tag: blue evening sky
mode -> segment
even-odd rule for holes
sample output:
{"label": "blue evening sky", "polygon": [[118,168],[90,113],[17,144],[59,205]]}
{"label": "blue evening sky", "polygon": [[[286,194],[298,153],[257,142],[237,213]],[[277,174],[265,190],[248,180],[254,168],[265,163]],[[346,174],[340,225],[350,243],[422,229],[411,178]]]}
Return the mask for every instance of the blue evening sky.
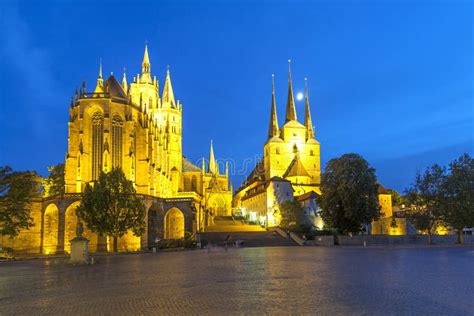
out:
{"label": "blue evening sky", "polygon": [[[16,169],[33,169],[45,175],[47,166],[63,161],[67,148],[67,128],[69,101],[76,87],[85,78],[89,90],[95,86],[99,58],[103,57],[104,73],[114,72],[119,78],[125,65],[129,80],[140,71],[144,42],[148,41],[153,74],[157,75],[162,88],[167,64],[170,68],[175,95],[183,104],[184,154],[194,162],[203,156],[208,156],[210,139],[214,140],[216,156],[223,159],[234,159],[239,170],[248,158],[253,168],[256,155],[262,155],[267,133],[271,98],[271,74],[275,73],[278,117],[283,122],[287,90],[287,60],[291,58],[295,91],[303,91],[305,77],[309,78],[312,117],[321,146],[322,163],[348,152],[360,153],[376,169],[379,180],[387,187],[403,190],[412,182],[416,171],[434,163],[445,164],[465,152],[474,153],[473,69],[473,4],[469,1],[278,1],[252,2],[248,1],[194,2],[133,1],[128,3],[105,1],[82,2],[62,1],[6,2],[0,3],[0,165],[9,165]],[[235,188],[248,173],[249,169],[232,175]],[[303,120],[304,103],[297,102],[298,117]]]}

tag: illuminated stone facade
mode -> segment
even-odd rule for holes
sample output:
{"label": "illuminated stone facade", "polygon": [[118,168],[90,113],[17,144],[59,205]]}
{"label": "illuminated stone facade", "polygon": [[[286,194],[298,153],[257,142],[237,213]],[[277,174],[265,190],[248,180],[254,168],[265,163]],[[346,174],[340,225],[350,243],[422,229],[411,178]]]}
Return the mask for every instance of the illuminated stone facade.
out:
{"label": "illuminated stone facade", "polygon": [[[119,250],[140,250],[153,246],[156,239],[180,239],[206,229],[217,215],[226,216],[231,214],[232,189],[229,182],[227,165],[224,173],[220,173],[211,142],[208,167],[203,158],[201,168],[194,165],[183,156],[182,143],[183,127],[182,116],[183,106],[174,96],[170,73],[168,68],[161,96],[159,82],[152,74],[148,50],[145,46],[141,72],[129,84],[124,73],[120,83],[112,74],[104,81],[101,63],[96,85],[92,92],[87,92],[85,83],[77,90],[69,108],[68,145],[65,164],[65,198],[50,197],[34,202],[33,213],[35,224],[33,230],[23,232],[19,237],[6,244],[32,252],[53,253],[69,252],[69,240],[73,238],[77,220],[75,212],[86,184],[96,180],[101,172],[107,172],[116,167],[122,168],[127,178],[132,181],[147,208],[146,231],[142,236],[136,237],[131,232],[119,239]],[[91,251],[110,249],[110,240],[106,237],[98,237],[85,228],[84,236],[89,239]],[[14,245],[16,239],[21,245]]]}
{"label": "illuminated stone facade", "polygon": [[[288,79],[288,89],[285,122],[280,128],[277,116],[274,78],[272,78],[272,93],[268,137],[263,149],[263,158],[235,194],[234,199],[234,206],[252,214],[255,212],[257,217],[268,226],[275,226],[279,224],[278,212],[279,205],[278,201],[289,199],[310,192],[320,193],[320,144],[316,139],[311,117],[307,81],[305,95],[305,115],[304,124],[298,122],[296,112],[291,75],[291,71],[289,68]],[[281,182],[287,182],[291,191],[285,190],[284,195],[279,191],[280,185],[286,188]],[[278,181],[278,190],[275,189]]]}

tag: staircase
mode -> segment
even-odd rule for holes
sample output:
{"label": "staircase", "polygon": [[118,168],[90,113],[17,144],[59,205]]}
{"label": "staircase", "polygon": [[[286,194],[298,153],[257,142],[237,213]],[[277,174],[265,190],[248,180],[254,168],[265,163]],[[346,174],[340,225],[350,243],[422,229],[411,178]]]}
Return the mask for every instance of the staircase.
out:
{"label": "staircase", "polygon": [[218,216],[214,218],[214,225],[209,226],[205,228],[205,232],[223,232],[221,233],[230,232],[265,232],[266,230],[259,225],[246,223],[243,219],[239,218],[233,218],[230,216]]}
{"label": "staircase", "polygon": [[285,238],[273,231],[248,231],[246,232],[206,232],[200,234],[201,242],[203,246],[207,245],[209,241],[214,245],[223,245],[225,240],[228,235],[230,235],[232,243],[238,240],[242,241],[241,247],[262,247],[295,246],[299,245],[291,239]]}

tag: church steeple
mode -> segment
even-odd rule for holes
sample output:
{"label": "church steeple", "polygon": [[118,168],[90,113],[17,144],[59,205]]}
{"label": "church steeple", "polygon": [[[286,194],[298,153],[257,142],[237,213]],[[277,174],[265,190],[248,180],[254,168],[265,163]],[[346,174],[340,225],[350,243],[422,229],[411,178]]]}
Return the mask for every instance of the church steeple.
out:
{"label": "church steeple", "polygon": [[286,111],[285,122],[287,122],[293,120],[297,120],[295,105],[295,101],[294,100],[292,83],[291,72],[291,60],[288,60],[288,93]]}
{"label": "church steeple", "polygon": [[144,55],[142,63],[142,70],[141,81],[145,83],[150,83],[152,82],[151,73],[151,66],[149,58],[147,44],[145,44],[145,48]]}
{"label": "church steeple", "polygon": [[123,89],[126,94],[128,90],[128,85],[126,75],[126,69],[124,66],[123,71],[122,85],[122,89]]}
{"label": "church steeple", "polygon": [[145,48],[144,55],[142,63],[142,74],[146,73],[150,73],[151,71],[151,65],[150,63],[148,51],[147,44],[145,44]]}
{"label": "church steeple", "polygon": [[214,174],[214,175],[218,175],[219,173],[219,171],[217,163],[215,159],[213,147],[213,141],[211,140],[210,150],[209,163],[208,172]]}
{"label": "church steeple", "polygon": [[170,75],[169,67],[168,67],[162,96],[162,104],[168,103],[170,107],[175,107],[175,102],[174,95],[171,82]]}
{"label": "church steeple", "polygon": [[314,129],[313,128],[310,110],[308,87],[307,77],[306,79],[305,77],[305,119],[304,124],[306,128],[307,139],[310,139],[315,137]]}
{"label": "church steeple", "polygon": [[274,75],[272,73],[272,92],[271,111],[268,136],[269,140],[270,138],[278,136],[279,129],[277,115],[276,108],[275,87],[274,79]]}
{"label": "church steeple", "polygon": [[94,93],[103,93],[104,91],[103,83],[102,70],[102,59],[100,59],[99,68],[99,73],[98,75],[96,89],[95,87]]}

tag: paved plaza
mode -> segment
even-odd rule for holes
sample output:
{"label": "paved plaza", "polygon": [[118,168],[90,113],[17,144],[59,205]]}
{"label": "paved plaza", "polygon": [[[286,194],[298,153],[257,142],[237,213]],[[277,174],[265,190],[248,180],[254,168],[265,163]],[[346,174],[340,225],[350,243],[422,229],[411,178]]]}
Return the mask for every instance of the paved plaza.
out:
{"label": "paved plaza", "polygon": [[86,266],[72,266],[65,263],[63,259],[41,259],[0,263],[0,315],[90,315],[217,314],[355,314],[383,315],[392,314],[428,314],[465,315],[474,313],[474,249],[470,247],[428,248],[373,248],[274,247],[266,248],[221,249],[186,251],[151,254],[133,254],[97,257],[97,264]]}

